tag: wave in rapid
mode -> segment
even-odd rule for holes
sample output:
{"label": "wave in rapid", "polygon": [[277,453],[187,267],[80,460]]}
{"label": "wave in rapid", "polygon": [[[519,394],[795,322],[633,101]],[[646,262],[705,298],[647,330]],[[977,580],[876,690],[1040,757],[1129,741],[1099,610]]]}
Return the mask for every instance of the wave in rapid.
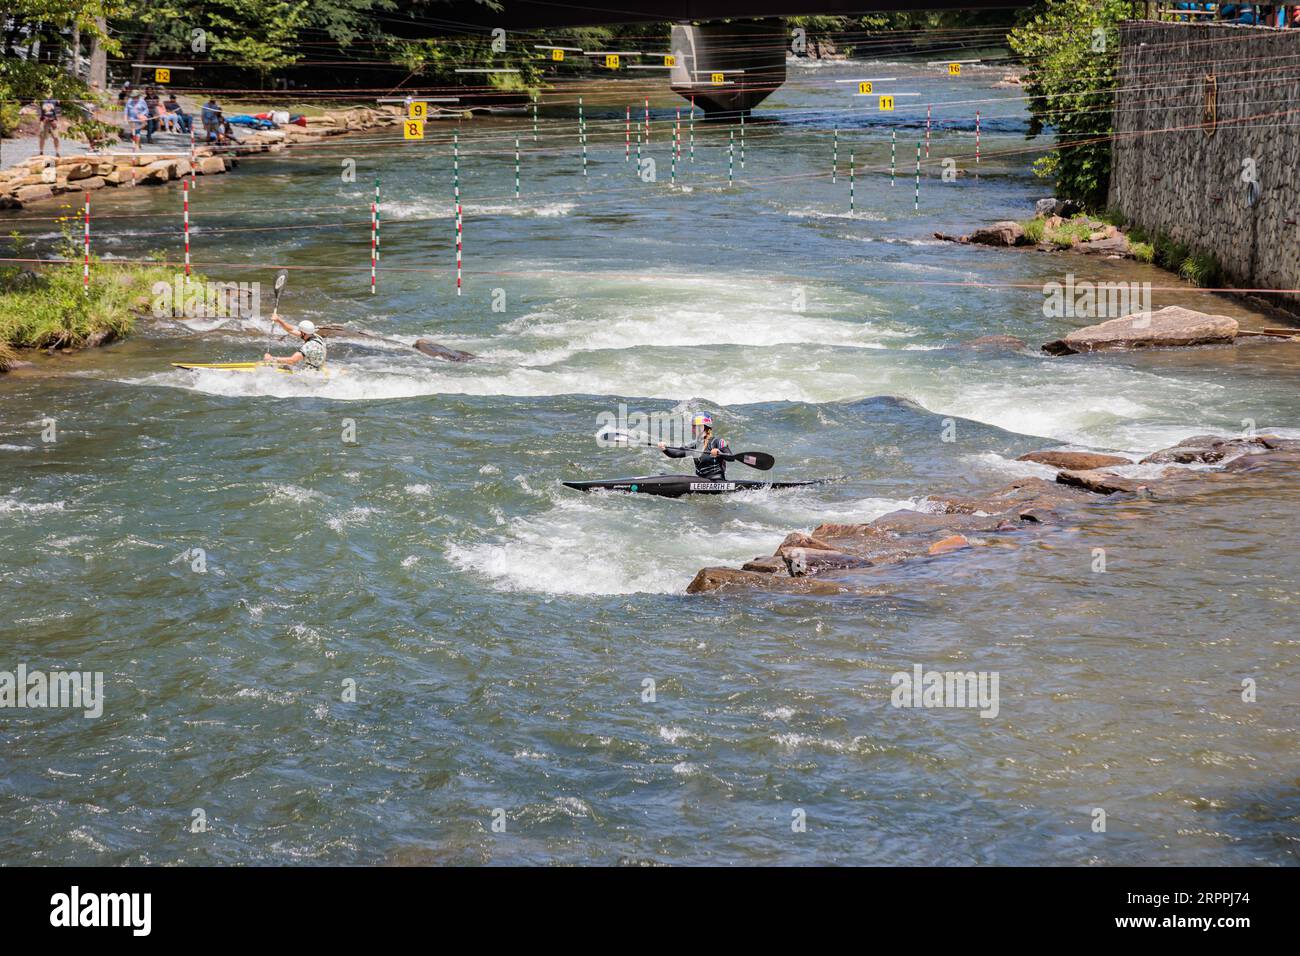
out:
{"label": "wave in rapid", "polygon": [[589,494],[563,489],[548,493],[549,505],[543,512],[511,519],[503,532],[483,540],[451,542],[446,554],[454,566],[484,578],[496,589],[563,595],[611,595],[645,593],[681,593],[700,567],[739,564],[772,551],[790,528],[830,521],[867,521],[893,510],[912,507],[909,502],[873,498],[830,502],[825,489],[797,489],[727,495],[725,507],[712,500],[672,500],[639,495]]}

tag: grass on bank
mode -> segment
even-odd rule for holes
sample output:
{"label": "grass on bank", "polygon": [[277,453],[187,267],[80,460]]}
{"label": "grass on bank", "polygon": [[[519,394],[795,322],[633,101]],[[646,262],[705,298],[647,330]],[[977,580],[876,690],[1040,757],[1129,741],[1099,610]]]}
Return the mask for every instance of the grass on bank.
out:
{"label": "grass on bank", "polygon": [[31,268],[15,266],[0,268],[0,371],[10,366],[22,349],[79,347],[94,334],[105,331],[116,339],[131,333],[137,315],[148,311],[153,298],[152,289],[156,282],[173,283],[175,268],[151,264],[105,265],[92,258],[89,292],[83,290],[83,264],[66,242],[58,254],[72,261]]}
{"label": "grass on bank", "polygon": [[[1198,253],[1162,234],[1150,235],[1139,226],[1131,225],[1125,234],[1130,251],[1137,261],[1156,265],[1175,273],[1185,280],[1199,287],[1216,287],[1223,283],[1223,270],[1215,257],[1207,253]],[[1028,240],[1035,244],[1047,243],[1066,250],[1076,243],[1085,241],[1098,224],[1108,224],[1123,229],[1127,223],[1122,215],[1112,210],[1096,217],[1081,213],[1052,227],[1044,217],[1037,217],[1020,223]]]}

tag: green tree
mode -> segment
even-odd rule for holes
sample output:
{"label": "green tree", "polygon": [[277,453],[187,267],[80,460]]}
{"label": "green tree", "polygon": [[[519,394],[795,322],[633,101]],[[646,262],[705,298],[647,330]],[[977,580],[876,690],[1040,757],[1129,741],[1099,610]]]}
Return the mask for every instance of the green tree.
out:
{"label": "green tree", "polygon": [[1134,16],[1140,5],[1122,0],[1046,0],[1030,10],[1008,37],[1011,48],[1028,66],[1022,80],[1031,117],[1027,137],[1033,139],[1049,129],[1054,130],[1058,148],[1035,162],[1035,171],[1045,178],[1055,177],[1057,196],[1074,200],[1095,211],[1105,205],[1110,177],[1113,118],[1119,54],[1118,23]]}

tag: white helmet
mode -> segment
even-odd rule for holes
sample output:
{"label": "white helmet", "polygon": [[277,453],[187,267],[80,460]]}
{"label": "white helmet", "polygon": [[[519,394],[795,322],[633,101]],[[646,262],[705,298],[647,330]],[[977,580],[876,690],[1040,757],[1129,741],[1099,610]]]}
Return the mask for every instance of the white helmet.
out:
{"label": "white helmet", "polygon": [[315,324],[309,320],[305,320],[298,324],[298,331],[309,336],[315,334],[317,330]]}

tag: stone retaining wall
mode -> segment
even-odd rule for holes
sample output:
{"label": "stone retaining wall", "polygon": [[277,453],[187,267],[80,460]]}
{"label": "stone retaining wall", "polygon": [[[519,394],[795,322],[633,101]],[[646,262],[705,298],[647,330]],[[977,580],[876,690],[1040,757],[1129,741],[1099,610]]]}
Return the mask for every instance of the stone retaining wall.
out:
{"label": "stone retaining wall", "polygon": [[[1161,233],[1197,252],[1213,254],[1235,286],[1268,289],[1300,288],[1300,182],[1300,31],[1210,23],[1197,24],[1130,22],[1121,25],[1121,60],[1115,118],[1115,138],[1109,203],[1150,233]],[[1277,296],[1290,309],[1300,303],[1300,295]]]}

